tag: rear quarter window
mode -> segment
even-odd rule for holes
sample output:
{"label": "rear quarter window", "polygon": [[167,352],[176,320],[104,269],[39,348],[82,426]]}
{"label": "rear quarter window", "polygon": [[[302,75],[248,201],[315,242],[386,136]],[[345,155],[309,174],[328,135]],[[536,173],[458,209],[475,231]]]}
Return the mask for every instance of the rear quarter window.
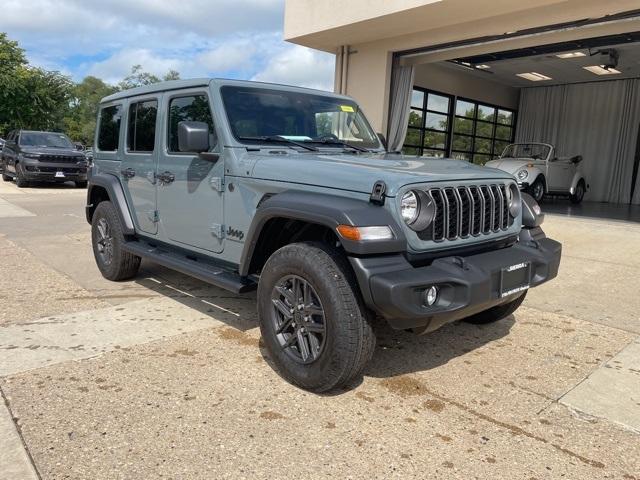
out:
{"label": "rear quarter window", "polygon": [[97,148],[101,151],[117,151],[119,147],[120,130],[122,113],[122,105],[115,105],[101,108],[99,116],[99,122]]}

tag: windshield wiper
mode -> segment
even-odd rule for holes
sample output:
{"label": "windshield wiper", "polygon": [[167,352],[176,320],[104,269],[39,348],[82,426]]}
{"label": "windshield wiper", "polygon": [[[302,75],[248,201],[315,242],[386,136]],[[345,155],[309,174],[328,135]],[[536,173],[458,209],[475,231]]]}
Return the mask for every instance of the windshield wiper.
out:
{"label": "windshield wiper", "polygon": [[245,136],[237,137],[241,140],[248,140],[266,142],[273,143],[277,142],[284,143],[297,146],[307,150],[313,151],[317,151],[319,150],[315,147],[291,140],[279,135],[275,135],[271,136],[254,136],[256,137],[249,136]]}
{"label": "windshield wiper", "polygon": [[315,143],[341,145],[345,147],[353,149],[360,152],[370,152],[370,150],[359,146],[357,146],[341,140],[332,138],[323,138],[315,140],[310,140]]}

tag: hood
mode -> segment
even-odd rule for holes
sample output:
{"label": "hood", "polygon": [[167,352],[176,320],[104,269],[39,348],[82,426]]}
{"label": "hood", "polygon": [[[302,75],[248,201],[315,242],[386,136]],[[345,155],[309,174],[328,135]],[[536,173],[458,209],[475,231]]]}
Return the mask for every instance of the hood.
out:
{"label": "hood", "polygon": [[84,157],[83,153],[78,151],[74,148],[64,148],[42,147],[28,147],[24,146],[26,147],[21,147],[21,153],[25,153],[45,155],[75,156],[79,158]]}
{"label": "hood", "polygon": [[544,162],[539,161],[528,158],[504,158],[490,161],[485,164],[485,166],[492,168],[501,170],[514,175],[521,169],[529,165],[542,165]]}
{"label": "hood", "polygon": [[300,153],[292,151],[286,154],[246,153],[254,163],[251,175],[258,178],[311,185],[326,186],[338,189],[370,193],[375,182],[382,179],[387,185],[387,196],[395,196],[400,187],[410,184],[432,182],[460,181],[486,179],[510,179],[510,176],[499,170],[490,169],[459,160],[412,157],[407,157],[396,154],[344,154]]}

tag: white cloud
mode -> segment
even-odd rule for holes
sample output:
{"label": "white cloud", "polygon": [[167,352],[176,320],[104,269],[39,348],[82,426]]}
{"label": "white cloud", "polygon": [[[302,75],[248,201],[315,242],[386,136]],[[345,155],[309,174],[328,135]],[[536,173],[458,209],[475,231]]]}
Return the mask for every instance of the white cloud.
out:
{"label": "white cloud", "polygon": [[206,76],[227,76],[279,82],[331,89],[333,73],[333,56],[287,44],[282,40],[283,0],[4,0],[0,17],[0,28],[24,47],[31,62],[48,69],[54,69],[69,73],[77,80],[90,73],[114,84],[129,73],[132,65],[141,64],[145,70],[160,76],[170,69],[178,70],[183,78]]}
{"label": "white cloud", "polygon": [[307,48],[295,45],[291,45],[282,49],[280,53],[271,57],[265,67],[253,76],[252,80],[289,84],[333,91],[333,77],[335,57],[329,54],[312,50]]}

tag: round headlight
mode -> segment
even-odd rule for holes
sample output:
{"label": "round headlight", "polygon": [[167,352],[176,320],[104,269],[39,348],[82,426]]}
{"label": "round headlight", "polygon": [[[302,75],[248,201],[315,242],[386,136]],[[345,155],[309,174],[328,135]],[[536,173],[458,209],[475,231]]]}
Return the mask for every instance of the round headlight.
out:
{"label": "round headlight", "polygon": [[508,186],[507,191],[507,200],[510,214],[514,218],[518,216],[520,212],[521,208],[521,197],[517,186],[513,183]]}
{"label": "round headlight", "polygon": [[411,191],[407,191],[403,196],[401,202],[401,215],[404,221],[409,225],[410,225],[417,220],[419,212],[419,202],[418,197],[415,192]]}
{"label": "round headlight", "polygon": [[529,174],[527,170],[525,169],[524,169],[517,172],[516,177],[520,180],[525,180],[528,176]]}

